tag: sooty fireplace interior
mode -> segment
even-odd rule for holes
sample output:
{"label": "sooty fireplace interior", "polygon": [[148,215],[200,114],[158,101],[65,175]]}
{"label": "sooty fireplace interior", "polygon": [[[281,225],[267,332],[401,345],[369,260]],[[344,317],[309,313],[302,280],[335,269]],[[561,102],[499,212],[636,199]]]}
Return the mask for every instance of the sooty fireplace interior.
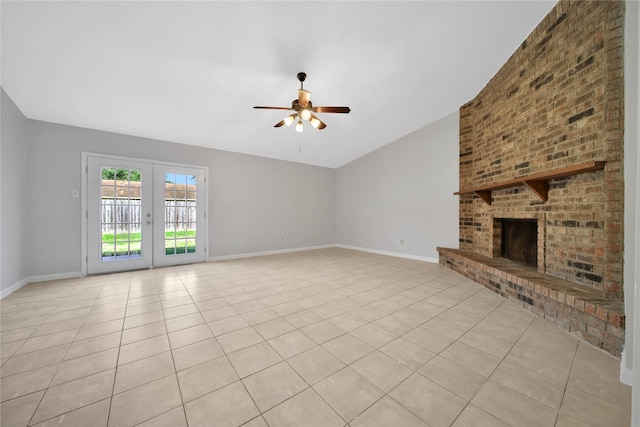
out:
{"label": "sooty fireplace interior", "polygon": [[501,256],[508,259],[535,267],[537,267],[537,242],[538,228],[536,219],[501,219],[502,229]]}

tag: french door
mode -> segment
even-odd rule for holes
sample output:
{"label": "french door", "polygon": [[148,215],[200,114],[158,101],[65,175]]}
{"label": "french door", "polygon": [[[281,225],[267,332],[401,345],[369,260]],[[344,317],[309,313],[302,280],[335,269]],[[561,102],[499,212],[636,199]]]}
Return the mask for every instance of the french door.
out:
{"label": "french door", "polygon": [[205,261],[205,212],[204,193],[205,173],[204,169],[187,168],[171,165],[162,165],[156,164],[153,169],[154,175],[154,206],[153,210],[157,226],[153,227],[154,266],[163,266]]}
{"label": "french door", "polygon": [[91,274],[131,270],[204,261],[206,257],[205,200],[206,169],[109,157],[87,156],[86,168],[87,178],[87,273]]}

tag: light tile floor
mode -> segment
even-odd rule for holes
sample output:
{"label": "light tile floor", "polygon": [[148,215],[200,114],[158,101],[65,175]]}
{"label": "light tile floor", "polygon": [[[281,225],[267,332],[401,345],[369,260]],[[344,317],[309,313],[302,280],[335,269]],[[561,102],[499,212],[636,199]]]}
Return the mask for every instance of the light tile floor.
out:
{"label": "light tile floor", "polygon": [[629,426],[631,389],[618,381],[620,361],[560,330],[479,285],[439,265],[339,249],[323,250],[29,284],[1,301],[1,425],[6,426],[219,426],[223,425],[268,426],[384,426]]}

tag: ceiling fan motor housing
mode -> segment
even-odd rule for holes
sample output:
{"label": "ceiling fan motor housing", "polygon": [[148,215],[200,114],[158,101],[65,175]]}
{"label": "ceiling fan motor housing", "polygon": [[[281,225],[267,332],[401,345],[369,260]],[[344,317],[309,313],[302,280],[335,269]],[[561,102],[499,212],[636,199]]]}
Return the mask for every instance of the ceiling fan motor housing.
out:
{"label": "ceiling fan motor housing", "polygon": [[[292,102],[292,109],[298,111],[302,108],[301,107],[298,99],[294,99]],[[308,101],[308,108],[312,108],[312,102],[310,101]]]}

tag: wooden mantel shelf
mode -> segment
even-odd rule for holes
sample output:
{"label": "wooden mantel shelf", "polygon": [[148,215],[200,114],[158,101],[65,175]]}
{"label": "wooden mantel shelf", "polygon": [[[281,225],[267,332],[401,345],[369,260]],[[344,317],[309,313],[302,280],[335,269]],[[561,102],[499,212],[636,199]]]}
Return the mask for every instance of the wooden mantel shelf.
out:
{"label": "wooden mantel shelf", "polygon": [[566,167],[546,172],[530,175],[507,181],[499,182],[484,186],[466,190],[461,190],[455,193],[456,195],[471,194],[477,194],[486,204],[491,205],[492,191],[505,188],[517,186],[524,184],[530,188],[542,201],[547,201],[548,197],[549,184],[549,180],[585,173],[591,172],[604,169],[605,161],[592,161],[581,164]]}

